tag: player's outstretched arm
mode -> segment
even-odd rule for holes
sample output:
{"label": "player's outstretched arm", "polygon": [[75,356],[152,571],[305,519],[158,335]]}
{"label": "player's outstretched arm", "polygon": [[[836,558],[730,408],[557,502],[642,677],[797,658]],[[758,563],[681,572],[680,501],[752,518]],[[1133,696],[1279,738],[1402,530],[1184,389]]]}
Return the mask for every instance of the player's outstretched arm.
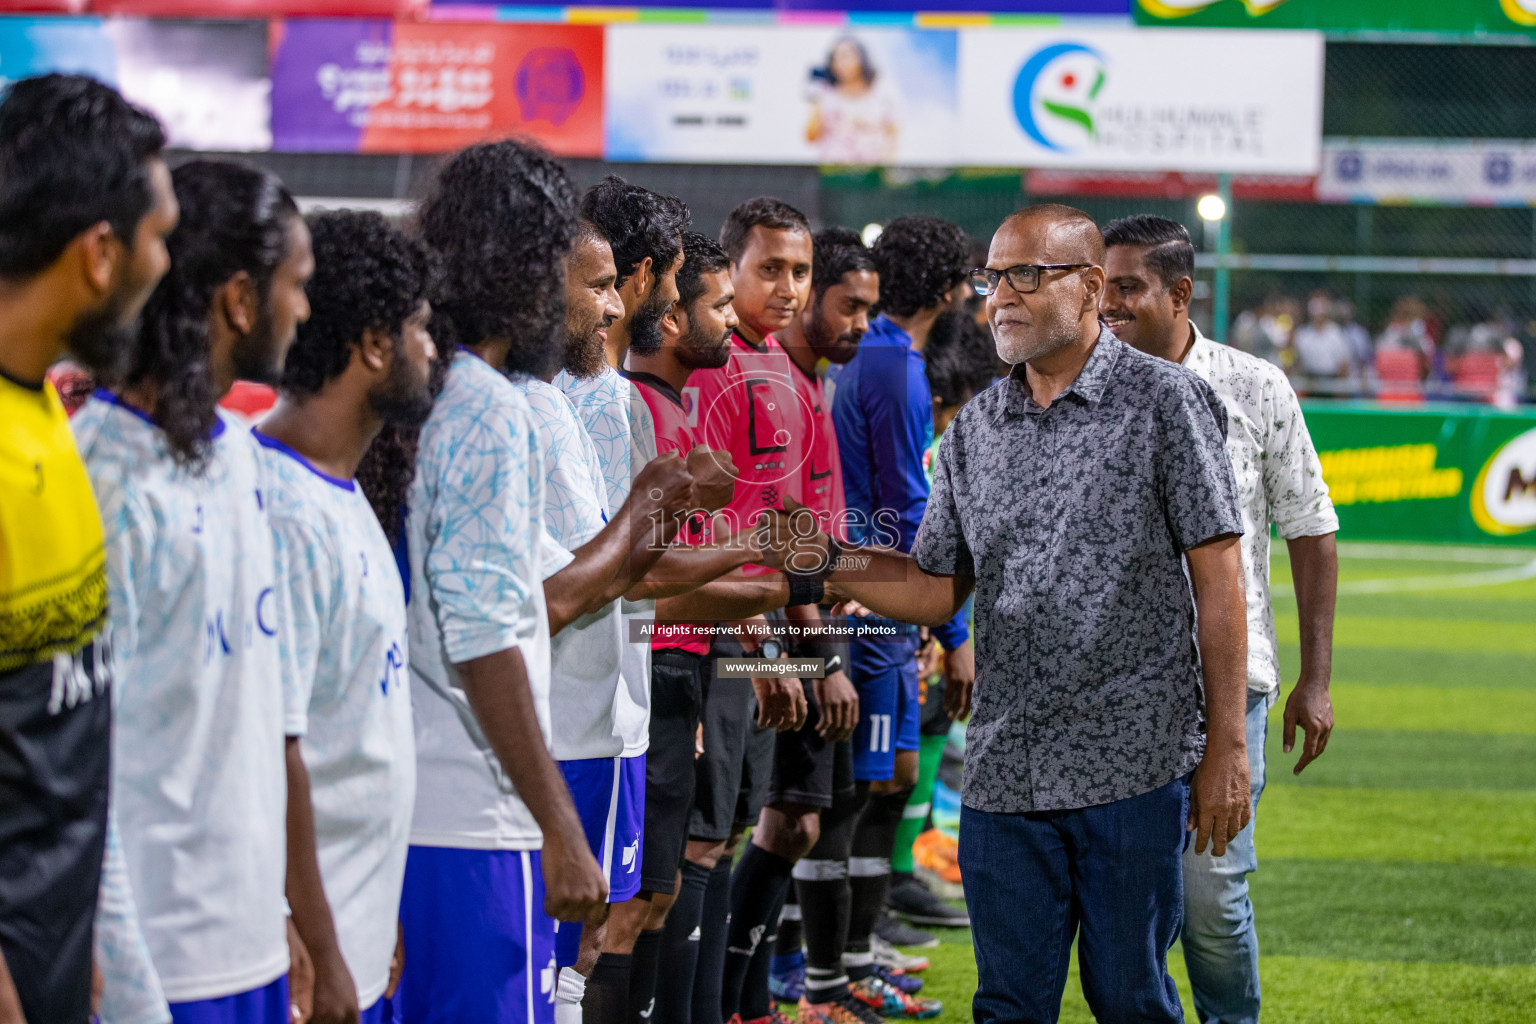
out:
{"label": "player's outstretched arm", "polygon": [[300,737],[289,736],[285,744],[288,800],[287,813],[287,861],[286,894],[295,926],[311,959],[314,973],[311,1024],[356,1024],[360,1014],[355,984],[342,956],[318,863],[309,777],[302,756]]}
{"label": "player's outstretched arm", "polygon": [[676,530],[675,518],[688,507],[692,482],[684,461],[674,453],[666,453],[649,462],[637,475],[628,499],[598,535],[574,552],[572,561],[544,582],[549,627],[552,636],[583,615],[594,613],[623,595],[648,572],[665,551]]}
{"label": "player's outstretched arm", "polygon": [[655,614],[659,621],[670,622],[689,621],[709,622],[743,620],[785,606],[789,598],[789,586],[786,577],[778,573],[763,576],[747,577],[734,572],[677,596],[659,598]]}
{"label": "player's outstretched arm", "polygon": [[499,761],[543,833],[542,867],[545,881],[545,911],[560,921],[580,921],[607,899],[608,885],[588,845],[564,779],[547,748],[539,723],[522,653],[514,647],[455,665],[473,713]]}

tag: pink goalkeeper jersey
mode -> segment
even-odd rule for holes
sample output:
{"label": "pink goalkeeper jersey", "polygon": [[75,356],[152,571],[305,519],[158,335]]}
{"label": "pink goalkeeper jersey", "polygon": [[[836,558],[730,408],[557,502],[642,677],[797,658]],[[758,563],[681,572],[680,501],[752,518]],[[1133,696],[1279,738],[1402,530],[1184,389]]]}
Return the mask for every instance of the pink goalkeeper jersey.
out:
{"label": "pink goalkeeper jersey", "polygon": [[793,375],[794,383],[802,398],[806,409],[807,423],[805,446],[808,454],[802,466],[801,494],[796,496],[816,513],[823,529],[842,540],[847,541],[845,516],[846,504],[843,487],[841,462],[829,399],[822,378],[814,374],[806,374],[796,366]]}
{"label": "pink goalkeeper jersey", "polygon": [[[658,454],[674,450],[683,458],[701,442],[698,430],[698,387],[690,384],[679,393],[668,382],[652,373],[619,371],[636,385],[653,417]],[[679,625],[665,638],[652,638],[652,649],[679,649],[698,655],[706,655],[710,648],[710,632],[708,628]],[[701,514],[690,517],[674,539],[674,543],[693,545],[706,544],[711,541],[711,521]],[[658,628],[669,625],[658,620]]]}
{"label": "pink goalkeeper jersey", "polygon": [[738,473],[738,484],[732,502],[725,512],[739,528],[749,526],[760,509],[781,507],[786,493],[804,502],[803,475],[809,453],[806,446],[811,407],[794,382],[798,374],[785,351],[770,334],[761,347],[752,346],[738,334],[733,336],[730,360],[720,369],[695,371],[689,383],[698,387],[698,434],[706,445],[730,452]]}

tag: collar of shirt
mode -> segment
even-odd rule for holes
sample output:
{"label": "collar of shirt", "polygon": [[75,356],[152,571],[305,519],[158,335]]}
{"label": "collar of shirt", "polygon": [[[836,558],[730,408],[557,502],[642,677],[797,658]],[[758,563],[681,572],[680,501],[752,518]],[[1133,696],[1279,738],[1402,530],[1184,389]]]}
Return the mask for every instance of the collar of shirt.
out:
{"label": "collar of shirt", "polygon": [[[1075,396],[1087,405],[1097,405],[1102,398],[1125,344],[1106,328],[1101,326],[1099,337],[1087,361],[1075,380],[1056,400],[1053,405],[1070,396]],[[1034,401],[1026,382],[1024,364],[1017,364],[1010,373],[1005,384],[1005,401],[999,403],[996,414],[998,423],[1015,416],[1043,414],[1047,410]]]}
{"label": "collar of shirt", "polygon": [[1213,358],[1215,343],[1204,336],[1195,322],[1191,320],[1189,324],[1194,339],[1180,364],[1203,378],[1207,379]]}
{"label": "collar of shirt", "polygon": [[883,314],[874,319],[860,343],[861,347],[870,343],[905,348],[912,351],[913,340],[910,334]]}

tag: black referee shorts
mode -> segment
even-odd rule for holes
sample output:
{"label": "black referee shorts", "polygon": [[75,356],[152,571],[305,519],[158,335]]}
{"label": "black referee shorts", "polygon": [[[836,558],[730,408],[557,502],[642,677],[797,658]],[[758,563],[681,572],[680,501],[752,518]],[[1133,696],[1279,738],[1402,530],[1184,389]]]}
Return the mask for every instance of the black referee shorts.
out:
{"label": "black referee shorts", "polygon": [[643,850],[640,887],[642,891],[669,894],[675,891],[676,874],[682,863],[689,834],[689,820],[694,801],[696,772],[695,741],[713,665],[713,658],[677,649],[655,649],[652,653],[652,703],[649,747],[647,752]]}

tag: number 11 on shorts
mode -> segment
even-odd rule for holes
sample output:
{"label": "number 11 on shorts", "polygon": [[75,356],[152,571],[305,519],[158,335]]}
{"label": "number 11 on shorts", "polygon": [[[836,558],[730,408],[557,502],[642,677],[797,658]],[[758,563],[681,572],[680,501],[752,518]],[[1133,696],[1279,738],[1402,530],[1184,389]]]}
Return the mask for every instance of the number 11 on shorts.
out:
{"label": "number 11 on shorts", "polygon": [[885,753],[890,751],[891,747],[892,723],[894,716],[889,714],[874,714],[870,716],[871,725],[870,732],[870,751],[876,753]]}

